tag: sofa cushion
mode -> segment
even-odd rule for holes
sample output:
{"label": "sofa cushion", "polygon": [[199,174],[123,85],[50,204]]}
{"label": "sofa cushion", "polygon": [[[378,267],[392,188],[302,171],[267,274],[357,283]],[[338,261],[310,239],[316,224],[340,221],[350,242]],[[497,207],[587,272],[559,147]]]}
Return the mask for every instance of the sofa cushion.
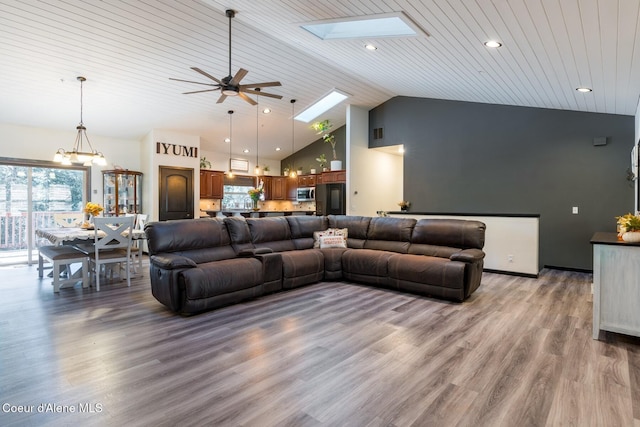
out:
{"label": "sofa cushion", "polygon": [[262,284],[263,279],[262,268],[262,263],[258,260],[254,258],[235,258],[226,260],[201,264],[198,268],[191,268],[183,271],[181,274],[184,281],[186,299],[199,299],[211,297],[250,288]]}
{"label": "sofa cushion", "polygon": [[308,249],[313,247],[314,241],[314,232],[328,229],[328,219],[323,216],[306,216],[293,215],[285,217],[289,224],[291,232],[291,237],[295,245],[296,249]]}
{"label": "sofa cushion", "polygon": [[324,280],[339,280],[343,278],[342,269],[342,259],[343,253],[348,249],[342,248],[326,248],[321,250],[323,255],[324,261]]}
{"label": "sofa cushion", "polygon": [[245,219],[241,217],[228,217],[224,218],[224,222],[227,227],[230,238],[231,244],[235,252],[239,253],[244,250],[254,248],[252,241],[251,234],[247,223]]}
{"label": "sofa cushion", "polygon": [[267,247],[273,250],[274,252],[289,251],[296,249],[291,237],[291,230],[288,222],[285,217],[266,217],[264,218],[247,218],[246,221],[250,231],[253,245],[257,248]]}
{"label": "sofa cushion", "polygon": [[416,223],[416,219],[407,218],[375,217],[371,219],[367,234],[367,239],[364,244],[364,248],[402,253],[408,253],[412,231]]}
{"label": "sofa cushion", "polygon": [[388,259],[395,253],[378,250],[364,249],[349,249],[344,252],[342,256],[342,268],[344,277],[351,280],[377,284],[386,284],[388,275]]}
{"label": "sofa cushion", "polygon": [[214,218],[204,218],[202,219],[176,220],[159,223],[150,223],[145,226],[145,232],[150,255],[167,252],[171,252],[192,259],[196,264],[232,258],[236,255],[230,245],[230,239],[227,228],[222,220]]}
{"label": "sofa cushion", "polygon": [[485,231],[486,225],[479,221],[462,220],[454,219],[422,219],[417,221],[411,237],[411,243],[416,244],[431,245],[463,249],[482,249],[484,245]]}
{"label": "sofa cushion", "polygon": [[388,269],[390,279],[394,279],[416,283],[421,283],[436,286],[459,289],[463,289],[464,285],[465,263],[437,257],[405,254],[401,255],[396,254],[388,259]]}
{"label": "sofa cushion", "polygon": [[324,272],[324,259],[322,251],[318,249],[307,249],[305,250],[298,250],[281,252],[283,277],[283,288],[289,289],[295,287],[317,282],[323,279]]}
{"label": "sofa cushion", "polygon": [[363,248],[365,240],[367,239],[367,231],[372,217],[339,215],[329,215],[328,218],[330,228],[347,228],[348,230],[347,246],[350,248]]}

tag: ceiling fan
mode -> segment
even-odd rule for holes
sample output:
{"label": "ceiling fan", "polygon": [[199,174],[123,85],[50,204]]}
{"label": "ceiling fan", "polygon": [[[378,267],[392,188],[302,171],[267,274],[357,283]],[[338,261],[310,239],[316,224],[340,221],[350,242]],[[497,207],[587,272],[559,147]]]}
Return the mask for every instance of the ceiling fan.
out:
{"label": "ceiling fan", "polygon": [[208,92],[220,90],[221,95],[216,103],[221,103],[225,100],[227,96],[238,96],[252,105],[257,105],[257,102],[245,94],[254,94],[279,99],[283,97],[279,95],[271,94],[260,91],[260,88],[266,87],[281,86],[279,81],[248,84],[240,84],[240,82],[249,72],[241,67],[233,77],[231,73],[231,21],[235,16],[235,10],[228,9],[225,13],[229,20],[229,73],[226,77],[219,79],[196,67],[191,67],[191,69],[216,82],[215,84],[197,82],[173,78],[169,78],[170,80],[191,83],[213,87],[213,89],[186,92],[182,94],[190,94]]}

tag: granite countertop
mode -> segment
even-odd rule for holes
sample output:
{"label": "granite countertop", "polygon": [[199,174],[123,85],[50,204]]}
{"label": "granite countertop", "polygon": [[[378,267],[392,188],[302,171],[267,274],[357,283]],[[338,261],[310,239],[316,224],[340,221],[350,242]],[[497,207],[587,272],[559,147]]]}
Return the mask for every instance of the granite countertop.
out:
{"label": "granite countertop", "polygon": [[257,211],[255,211],[248,209],[226,209],[222,210],[200,210],[213,218],[219,213],[225,214],[266,214],[279,213],[285,215],[290,215],[294,214],[301,215],[313,215],[317,212],[314,210],[307,210],[303,211],[289,210],[265,210],[261,209]]}

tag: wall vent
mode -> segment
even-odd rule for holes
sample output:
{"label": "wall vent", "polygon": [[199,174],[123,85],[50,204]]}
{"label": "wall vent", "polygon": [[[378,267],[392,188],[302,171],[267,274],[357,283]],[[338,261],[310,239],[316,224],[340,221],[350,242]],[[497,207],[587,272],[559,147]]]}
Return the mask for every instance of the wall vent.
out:
{"label": "wall vent", "polygon": [[373,131],[373,139],[375,140],[379,139],[383,139],[383,128],[374,128]]}

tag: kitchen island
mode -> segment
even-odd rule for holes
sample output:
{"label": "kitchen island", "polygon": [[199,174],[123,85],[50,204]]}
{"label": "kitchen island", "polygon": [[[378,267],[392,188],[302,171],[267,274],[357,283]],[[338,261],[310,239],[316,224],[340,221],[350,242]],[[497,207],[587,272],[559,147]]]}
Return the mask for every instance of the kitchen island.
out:
{"label": "kitchen island", "polygon": [[222,217],[241,216],[247,218],[257,218],[275,216],[307,215],[315,215],[317,212],[311,210],[305,211],[300,210],[300,211],[293,210],[285,211],[263,210],[255,211],[251,210],[239,209],[237,210],[201,210],[204,212],[210,217]]}

